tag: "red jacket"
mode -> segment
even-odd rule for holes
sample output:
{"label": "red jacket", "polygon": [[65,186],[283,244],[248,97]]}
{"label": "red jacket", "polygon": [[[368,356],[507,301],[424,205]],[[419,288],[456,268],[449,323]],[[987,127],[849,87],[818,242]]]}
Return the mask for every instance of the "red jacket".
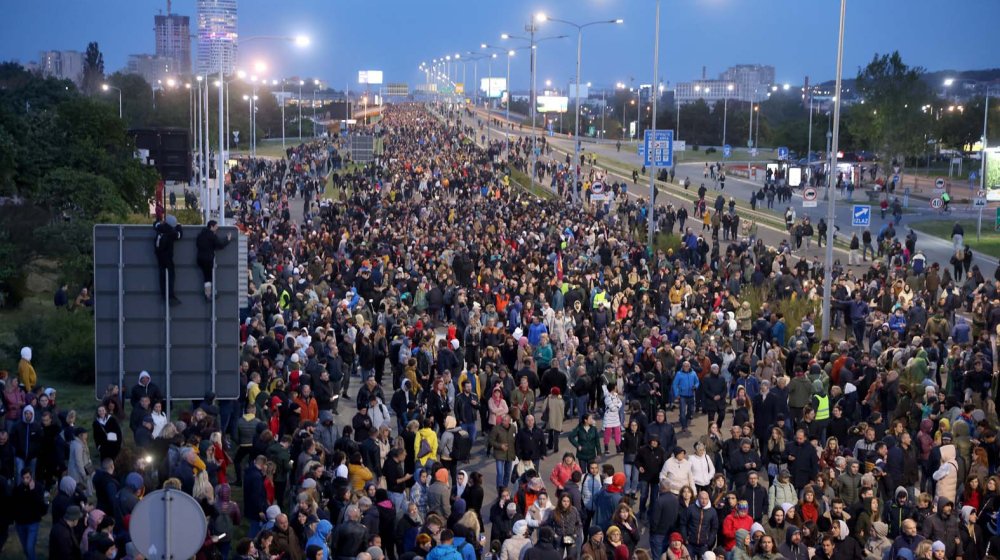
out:
{"label": "red jacket", "polygon": [[754,522],[752,517],[748,515],[738,516],[735,510],[724,518],[722,529],[723,543],[726,550],[729,551],[733,549],[735,545],[736,531],[743,528],[749,532]]}

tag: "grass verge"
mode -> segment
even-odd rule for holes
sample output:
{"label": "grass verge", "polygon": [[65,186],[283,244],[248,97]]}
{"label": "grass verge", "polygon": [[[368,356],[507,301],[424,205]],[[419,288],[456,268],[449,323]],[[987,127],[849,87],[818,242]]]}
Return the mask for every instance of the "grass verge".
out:
{"label": "grass verge", "polygon": [[[959,220],[965,231],[964,241],[973,251],[995,257],[1000,258],[1000,233],[994,231],[992,216],[984,216],[981,239],[976,240],[977,220],[973,219]],[[952,239],[952,230],[954,222],[946,220],[926,220],[909,224],[913,229],[948,241]]]}
{"label": "grass verge", "polygon": [[557,197],[556,193],[537,183],[532,182],[527,174],[515,169],[510,170],[512,182],[531,194],[539,198],[551,200]]}

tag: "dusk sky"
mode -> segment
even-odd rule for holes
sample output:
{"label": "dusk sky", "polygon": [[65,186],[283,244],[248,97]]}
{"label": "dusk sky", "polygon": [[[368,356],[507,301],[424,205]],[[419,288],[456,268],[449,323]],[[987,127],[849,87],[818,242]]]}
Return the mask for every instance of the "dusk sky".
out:
{"label": "dusk sky", "polygon": [[[417,64],[445,54],[475,50],[484,42],[501,45],[500,32],[521,33],[531,14],[542,11],[553,17],[584,23],[595,20],[625,18],[622,26],[595,26],[584,30],[582,79],[601,87],[634,78],[637,84],[651,81],[654,0],[366,0],[241,0],[239,14],[240,36],[309,34],[313,44],[305,50],[281,43],[257,42],[240,51],[240,66],[261,58],[268,60],[268,77],[295,76],[319,77],[340,90],[349,79],[355,87],[358,69],[384,70],[386,82],[422,83]],[[660,63],[661,81],[670,84],[700,77],[704,65],[710,78],[734,63],[761,63],[775,66],[777,81],[800,84],[807,74],[813,83],[833,78],[835,70],[838,0],[664,0],[663,4]],[[971,0],[950,4],[929,0],[850,0],[847,8],[845,76],[849,78],[875,54],[899,49],[905,62],[932,70],[1000,68],[1000,49],[987,46],[1000,16],[999,0]],[[129,54],[154,52],[153,18],[167,3],[142,0],[39,0],[5,2],[0,25],[0,59],[30,62],[44,49],[85,49],[87,41],[99,41],[109,72],[123,67]],[[575,74],[576,31],[567,25],[544,23],[540,36],[567,34],[571,38],[543,43],[539,50],[539,85],[549,78],[558,84],[568,83]],[[528,84],[527,56],[518,56],[512,64],[512,87],[523,90]],[[174,0],[173,12],[192,17],[192,33],[196,26],[195,0]],[[507,71],[502,59],[492,68],[496,77]],[[953,6],[959,14],[944,15],[945,6]],[[486,75],[486,61],[480,63],[480,79]],[[466,81],[473,81],[470,63]]]}

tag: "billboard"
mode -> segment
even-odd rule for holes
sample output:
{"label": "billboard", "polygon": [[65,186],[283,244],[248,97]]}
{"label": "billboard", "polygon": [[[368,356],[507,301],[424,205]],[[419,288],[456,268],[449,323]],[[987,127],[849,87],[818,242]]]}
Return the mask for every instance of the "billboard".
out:
{"label": "billboard", "polygon": [[464,83],[459,82],[454,84],[454,90],[456,95],[464,95],[465,91],[465,87]]}
{"label": "billboard", "polygon": [[383,83],[383,72],[376,70],[363,70],[358,72],[358,84],[366,84],[377,85]]}
{"label": "billboard", "polygon": [[[579,96],[581,100],[587,100],[589,93],[589,86],[585,84],[580,84],[579,89]],[[568,91],[569,95],[568,97],[575,100],[577,97],[577,87],[575,83],[571,83],[568,87]]]}
{"label": "billboard", "polygon": [[536,98],[537,104],[537,111],[541,113],[552,112],[556,112],[560,113],[567,112],[568,108],[568,97],[562,96],[539,96]]}
{"label": "billboard", "polygon": [[985,177],[984,184],[987,196],[987,200],[992,201],[1000,200],[1000,148],[994,147],[985,149],[986,164],[985,167]]}
{"label": "billboard", "polygon": [[484,93],[489,98],[500,98],[503,91],[505,91],[507,86],[505,78],[482,78],[480,81],[480,91]]}

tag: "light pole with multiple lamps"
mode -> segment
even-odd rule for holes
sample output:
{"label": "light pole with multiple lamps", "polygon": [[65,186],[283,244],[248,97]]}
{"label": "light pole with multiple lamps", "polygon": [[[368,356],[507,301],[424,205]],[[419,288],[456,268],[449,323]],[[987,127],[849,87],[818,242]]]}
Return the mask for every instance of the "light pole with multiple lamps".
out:
{"label": "light pole with multiple lamps", "polygon": [[550,21],[569,25],[577,29],[578,35],[576,70],[575,113],[574,139],[575,149],[574,165],[575,173],[575,183],[571,191],[571,195],[575,201],[577,198],[577,189],[580,188],[580,171],[579,154],[581,146],[579,136],[580,98],[580,84],[582,49],[582,33],[584,28],[602,24],[622,24],[624,20],[620,18],[612,20],[605,20],[595,21],[583,24],[579,24],[566,20],[550,17],[543,13],[539,13],[536,18],[540,22]]}

